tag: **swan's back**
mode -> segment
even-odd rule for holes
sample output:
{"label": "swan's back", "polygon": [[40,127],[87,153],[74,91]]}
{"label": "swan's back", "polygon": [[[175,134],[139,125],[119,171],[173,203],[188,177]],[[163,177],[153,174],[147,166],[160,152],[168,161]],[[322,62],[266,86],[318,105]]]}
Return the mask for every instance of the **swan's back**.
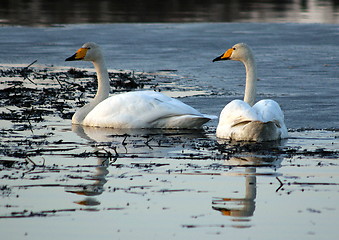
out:
{"label": "swan's back", "polygon": [[261,116],[263,122],[273,122],[276,126],[279,133],[279,137],[277,138],[287,138],[288,136],[288,131],[284,121],[284,114],[279,105],[276,101],[269,99],[263,99],[265,100],[261,100],[254,105],[253,107],[257,113],[257,114]]}
{"label": "swan's back", "polygon": [[246,102],[239,100],[234,100],[225,106],[220,115],[219,122],[216,133],[217,137],[221,138],[245,141],[255,141],[259,142],[276,140],[278,139],[287,137],[287,129],[284,123],[284,116],[278,104],[272,100],[261,100],[252,107]]}
{"label": "swan's back", "polygon": [[211,119],[210,117],[202,114],[198,111],[176,99],[169,97],[157,92],[151,91],[136,91],[115,95],[101,102],[86,116],[82,124],[88,126],[94,126],[120,128],[198,128]]}

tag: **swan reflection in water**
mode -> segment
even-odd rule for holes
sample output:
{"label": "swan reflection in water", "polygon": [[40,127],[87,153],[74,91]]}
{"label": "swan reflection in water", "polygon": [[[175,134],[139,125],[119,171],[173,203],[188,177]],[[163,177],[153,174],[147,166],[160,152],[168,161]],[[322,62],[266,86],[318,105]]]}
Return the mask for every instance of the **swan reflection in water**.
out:
{"label": "swan reflection in water", "polygon": [[[212,201],[212,209],[220,212],[224,216],[230,216],[233,222],[238,222],[232,227],[250,227],[250,225],[243,225],[243,223],[249,222],[255,211],[256,206],[257,186],[257,181],[256,177],[257,175],[256,169],[259,167],[280,168],[283,157],[279,154],[275,154],[273,149],[277,149],[285,144],[287,140],[281,140],[274,142],[268,142],[259,144],[257,143],[243,143],[242,147],[246,146],[249,151],[241,152],[241,154],[231,157],[223,163],[227,166],[243,168],[243,172],[232,173],[232,175],[244,176],[245,180],[244,184],[245,186],[245,192],[244,196],[235,198],[236,197],[215,197]],[[268,173],[265,175],[272,175],[276,176],[276,173]],[[239,143],[237,143],[237,147],[239,147]]]}
{"label": "swan reflection in water", "polygon": [[103,128],[78,125],[72,125],[72,131],[82,138],[96,143],[97,146],[101,145],[106,147],[111,152],[115,154],[135,154],[139,156],[160,157],[164,157],[172,150],[177,147],[177,142],[173,141],[174,137],[183,141],[186,139],[206,138],[204,130],[200,129],[125,129]]}
{"label": "swan reflection in water", "polygon": [[[138,155],[154,157],[154,155],[161,157],[166,156],[178,144],[172,143],[167,144],[163,148],[164,143],[160,143],[167,136],[191,138],[206,137],[204,131],[200,129],[195,130],[175,129],[119,129],[109,128],[91,127],[79,125],[72,125],[72,131],[76,133],[79,137],[95,144],[87,144],[96,151],[100,152],[101,151],[113,152],[113,154],[136,154]],[[99,155],[97,155],[98,160],[95,174],[92,176],[85,179],[88,180],[94,180],[94,183],[90,184],[85,184],[69,187],[64,191],[86,196],[84,200],[75,203],[88,206],[100,205],[100,202],[93,197],[104,193],[104,185],[107,181],[105,177],[109,174],[108,167],[110,163],[109,155],[105,154]],[[160,146],[156,149],[152,148],[148,143],[148,141],[151,137],[154,141],[158,141],[156,146]]]}
{"label": "swan reflection in water", "polygon": [[72,131],[82,138],[88,140],[98,142],[108,142],[112,141],[114,137],[137,136],[135,137],[148,136],[154,136],[158,135],[159,137],[164,136],[176,136],[181,137],[186,136],[187,138],[191,138],[206,137],[205,133],[203,129],[119,129],[111,128],[93,127],[78,125],[72,125]]}
{"label": "swan reflection in water", "polygon": [[[91,206],[95,206],[100,205],[100,202],[94,197],[100,195],[104,192],[104,186],[107,181],[106,178],[109,172],[108,170],[109,162],[106,156],[97,156],[97,166],[95,167],[95,171],[93,175],[83,178],[84,180],[88,181],[95,181],[89,184],[81,184],[68,187],[65,188],[65,191],[69,193],[74,193],[74,194],[86,196],[83,200],[78,201],[74,202],[80,205]],[[93,140],[87,136],[81,129],[76,129],[79,131],[75,131],[79,136],[87,140]],[[94,149],[99,150],[95,146]]]}

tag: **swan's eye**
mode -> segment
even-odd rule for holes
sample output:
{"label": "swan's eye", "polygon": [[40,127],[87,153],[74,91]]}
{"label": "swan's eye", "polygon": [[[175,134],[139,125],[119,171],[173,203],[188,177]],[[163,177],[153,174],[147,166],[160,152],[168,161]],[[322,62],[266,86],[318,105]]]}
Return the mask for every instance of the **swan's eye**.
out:
{"label": "swan's eye", "polygon": [[236,50],[235,46],[233,49],[234,50]]}

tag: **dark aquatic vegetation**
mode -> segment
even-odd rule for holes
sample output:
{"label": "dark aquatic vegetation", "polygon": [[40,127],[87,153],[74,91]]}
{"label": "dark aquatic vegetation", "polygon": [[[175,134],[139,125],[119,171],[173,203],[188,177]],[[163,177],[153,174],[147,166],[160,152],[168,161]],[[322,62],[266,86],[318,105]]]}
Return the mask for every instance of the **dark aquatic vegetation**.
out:
{"label": "dark aquatic vegetation", "polygon": [[[95,93],[96,85],[95,75],[89,72],[75,69],[65,70],[50,68],[34,68],[30,66],[25,68],[9,68],[1,69],[2,78],[6,78],[6,85],[0,85],[0,121],[5,124],[0,127],[0,180],[0,197],[7,203],[0,205],[0,220],[20,221],[30,219],[48,222],[47,218],[65,219],[82,214],[98,215],[122,218],[130,216],[137,217],[133,212],[141,210],[152,217],[153,212],[165,216],[180,207],[185,208],[187,219],[174,223],[185,231],[204,229],[219,231],[234,229],[254,228],[251,220],[263,207],[260,199],[255,196],[262,194],[274,194],[274,200],[280,200],[278,196],[292,196],[320,191],[326,192],[338,187],[338,183],[330,180],[313,178],[313,172],[304,177],[280,174],[279,168],[292,168],[294,172],[311,167],[321,172],[337,168],[338,151],[330,146],[335,146],[337,137],[328,137],[328,132],[337,135],[338,129],[328,129],[324,130],[311,128],[289,129],[292,136],[288,141],[280,141],[268,143],[236,142],[215,139],[215,127],[211,126],[200,131],[156,130],[122,130],[71,126],[70,120],[75,108],[85,103],[88,98],[83,95],[85,89],[90,95]],[[150,73],[114,72],[110,74],[114,91],[127,91],[137,88],[164,89],[158,80],[159,76]],[[311,206],[302,211],[320,216],[326,213],[325,209]],[[47,197],[60,193],[63,201],[60,205]],[[318,147],[317,142],[322,141],[321,135],[322,131],[327,132],[326,142]],[[39,202],[40,194],[45,194],[47,201]],[[268,204],[272,197],[265,199],[264,209]],[[29,199],[24,193],[33,193]],[[306,146],[300,146],[300,142],[307,142]],[[178,90],[172,86],[171,90]],[[190,208],[196,208],[195,212]]]}
{"label": "dark aquatic vegetation", "polygon": [[[78,93],[86,90],[94,94],[96,83],[96,78],[95,74],[91,74],[86,71],[82,71],[72,68],[68,71],[52,72],[47,69],[31,68],[27,67],[23,68],[14,68],[0,69],[0,77],[12,79],[7,81],[7,86],[0,89],[0,107],[5,107],[8,111],[3,111],[0,116],[1,119],[9,120],[18,122],[29,121],[43,121],[43,117],[51,114],[56,113],[63,119],[70,119],[73,113],[72,109],[74,105],[82,105],[85,101]],[[156,83],[153,84],[154,76],[143,74],[136,74],[132,72],[120,72],[114,73],[110,72],[111,84],[115,92],[120,92],[143,88],[147,85],[154,88]],[[28,80],[35,85],[35,81],[45,81],[49,80],[53,82],[41,88],[35,86],[26,87],[24,82]],[[14,106],[21,109],[13,110],[9,106]],[[84,82],[82,79],[89,80]]]}
{"label": "dark aquatic vegetation", "polygon": [[[140,154],[128,154],[127,149],[131,144],[129,139],[134,139],[133,146],[137,148],[145,147],[152,151],[158,148],[166,148],[182,144],[183,148],[188,148],[198,151],[197,153],[183,153],[175,159],[191,159],[200,160],[209,159],[228,160],[234,157],[246,159],[249,154],[263,159],[258,162],[251,162],[246,166],[273,166],[277,156],[314,156],[334,158],[338,157],[338,152],[320,148],[309,150],[286,146],[280,141],[272,143],[261,143],[255,144],[224,141],[218,142],[210,138],[206,138],[206,134],[214,136],[214,129],[205,129],[202,133],[194,132],[195,138],[187,139],[184,132],[169,131],[165,132],[153,132],[116,133],[112,132],[109,137],[120,139],[119,145],[127,151],[123,154],[119,148],[111,144],[107,145],[109,149],[91,152],[73,153],[75,142],[69,142],[62,139],[55,141],[48,140],[54,136],[53,127],[50,132],[42,134],[36,132],[47,127],[47,123],[52,116],[61,119],[71,119],[74,108],[85,103],[85,99],[81,94],[85,89],[94,95],[96,88],[96,77],[94,73],[72,68],[66,71],[56,70],[52,68],[32,68],[34,62],[26,67],[0,68],[0,78],[6,78],[7,84],[0,89],[0,120],[6,121],[12,124],[10,128],[0,130],[1,141],[0,154],[4,156],[28,159],[32,156],[42,156],[47,153],[52,154],[68,154],[74,157],[89,157],[94,156],[109,159],[114,162],[118,158],[132,157],[137,158]],[[134,89],[147,87],[155,89],[159,87],[154,74],[127,72],[110,72],[111,84],[116,92],[127,91]],[[226,164],[211,164],[211,168],[223,167],[228,165],[226,160]],[[10,167],[15,163],[3,161],[2,166]],[[306,128],[304,129],[290,130],[296,132],[315,130]],[[154,165],[135,164],[134,167],[156,166]],[[338,131],[333,128],[328,131]],[[193,132],[187,132],[189,137]],[[31,132],[27,136],[26,132]]]}

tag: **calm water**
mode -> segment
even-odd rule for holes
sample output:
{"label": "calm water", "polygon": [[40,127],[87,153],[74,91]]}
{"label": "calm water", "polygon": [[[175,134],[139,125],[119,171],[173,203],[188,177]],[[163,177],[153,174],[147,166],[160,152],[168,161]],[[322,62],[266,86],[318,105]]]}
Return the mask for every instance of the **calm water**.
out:
{"label": "calm water", "polygon": [[[86,41],[95,41],[102,45],[110,70],[122,69],[156,74],[160,88],[168,94],[176,97],[205,113],[218,115],[225,104],[233,99],[242,97],[244,86],[244,70],[242,64],[235,62],[211,63],[212,59],[237,42],[246,42],[252,47],[257,59],[259,80],[259,98],[272,98],[280,103],[284,111],[291,138],[286,141],[232,154],[232,145],[222,149],[214,135],[217,121],[210,122],[205,132],[130,132],[128,138],[120,132],[89,128],[72,128],[70,121],[52,113],[41,122],[17,122],[1,119],[1,147],[15,151],[33,152],[39,150],[42,154],[26,159],[15,156],[1,155],[0,232],[3,239],[137,239],[223,239],[227,238],[250,239],[335,239],[339,233],[337,226],[339,193],[338,140],[338,80],[339,24],[329,19],[337,16],[335,1],[289,1],[283,4],[246,2],[240,7],[235,0],[232,6],[241,9],[241,15],[226,21],[245,21],[250,13],[259,21],[267,21],[256,12],[259,6],[265,5],[278,10],[265,12],[275,22],[299,22],[295,23],[213,23],[157,24],[75,24],[46,27],[3,26],[0,30],[0,66],[25,66],[38,59],[34,67],[57,71],[73,67],[91,69],[91,64],[79,62],[65,63],[64,59],[70,55]],[[70,14],[59,16],[56,5],[52,10],[42,1],[30,1],[30,3],[0,1],[7,8],[0,13],[5,24],[18,24],[21,18],[9,17],[15,9],[24,11],[33,7],[43,13],[38,16],[34,14],[29,25],[46,25],[71,21],[79,23],[110,22],[111,14],[88,17],[84,9],[93,1],[72,2],[73,18],[67,21]],[[177,4],[175,10],[169,12],[167,19],[174,18],[173,12],[191,14],[187,9],[201,7],[201,22],[211,16],[205,9],[221,10],[220,2],[212,1],[208,4],[188,2],[186,6],[180,1],[170,1]],[[334,14],[325,14],[327,21],[317,21],[337,24],[305,24],[299,23],[310,19],[308,14],[313,5],[318,9],[330,9]],[[273,14],[288,15],[292,6],[305,14],[297,21],[278,18]],[[40,89],[59,86],[58,82],[39,80],[35,86],[25,80],[23,86]],[[106,0],[94,6],[110,13],[115,5]],[[0,89],[12,86],[13,79],[1,76]],[[17,111],[17,107],[5,104],[0,107],[1,112]],[[159,11],[159,20],[166,21],[163,11]],[[132,6],[146,7],[132,1]],[[124,4],[114,10],[121,12]],[[38,104],[35,108],[49,110]],[[132,19],[131,14],[121,13]],[[145,2],[154,6],[156,2]],[[51,19],[51,15],[60,20]]]}
{"label": "calm water", "polygon": [[17,1],[0,0],[0,23],[7,24],[32,25],[42,25],[76,23],[113,23],[160,22],[271,22],[287,22],[310,23],[339,23],[339,4],[337,0],[293,0],[285,1],[263,0],[234,0],[226,1],[218,0],[202,1],[180,0],[168,0],[164,1],[148,0],[139,1],[133,0],[128,2],[107,0],[95,1],[91,0],[57,1],[38,0],[26,1],[15,0]]}

